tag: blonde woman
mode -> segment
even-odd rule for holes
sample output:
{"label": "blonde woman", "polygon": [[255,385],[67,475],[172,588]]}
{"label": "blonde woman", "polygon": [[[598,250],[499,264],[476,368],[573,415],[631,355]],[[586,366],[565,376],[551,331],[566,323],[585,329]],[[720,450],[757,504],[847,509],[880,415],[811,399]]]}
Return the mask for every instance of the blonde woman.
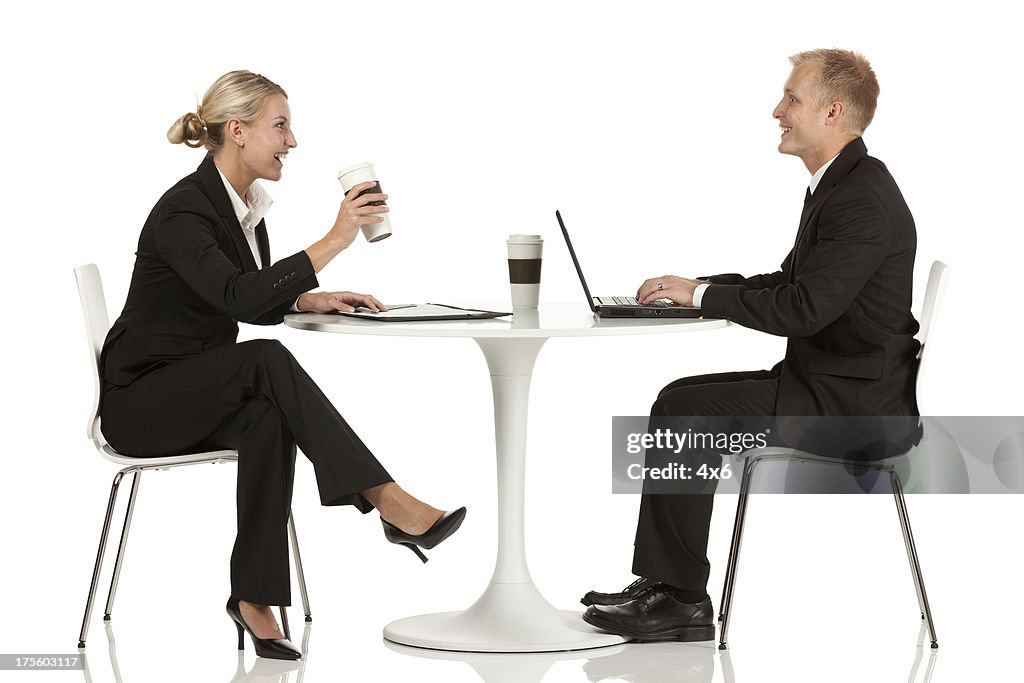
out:
{"label": "blonde woman", "polygon": [[278,324],[289,311],[351,311],[356,305],[383,311],[384,307],[374,296],[349,292],[312,292],[318,285],[316,274],[352,243],[361,224],[380,222],[388,207],[370,205],[388,195],[360,192],[374,186],[368,182],[349,192],[328,232],[306,249],[272,263],[263,217],[272,202],[257,180],[280,180],[287,154],[297,146],[286,91],[262,75],[236,70],[215,80],[197,110],[178,118],[167,133],[168,140],[209,151],[197,170],[177,183],[160,198],[141,230],[133,275],[124,310],[109,332],[102,351],[103,394],[101,412],[103,433],[117,450],[139,456],[237,448],[237,535],[231,558],[231,596],[227,608],[238,629],[240,649],[245,631],[251,634],[258,656],[298,659],[301,652],[281,634],[269,606],[290,604],[287,522],[291,503],[296,444],[313,463],[322,505],[352,505],[363,512],[378,509],[387,540],[405,545],[426,561],[418,547],[433,548],[460,527],[466,508],[445,513],[420,501],[399,487],[290,353],[275,339],[236,343],[239,321],[259,325]]}

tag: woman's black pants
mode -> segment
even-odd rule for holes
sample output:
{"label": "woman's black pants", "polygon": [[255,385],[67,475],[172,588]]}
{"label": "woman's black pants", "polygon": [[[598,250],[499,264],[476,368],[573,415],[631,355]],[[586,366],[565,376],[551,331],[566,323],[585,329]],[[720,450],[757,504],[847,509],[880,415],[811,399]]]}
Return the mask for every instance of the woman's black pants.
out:
{"label": "woman's black pants", "polygon": [[322,505],[354,505],[364,513],[373,508],[358,492],[393,480],[286,348],[276,340],[254,340],[213,349],[174,361],[141,376],[127,386],[105,385],[100,416],[104,435],[116,450],[130,456],[149,457],[223,449],[238,449],[237,492],[237,533],[230,565],[232,596],[255,604],[290,605],[290,591],[287,526],[291,503],[297,445],[313,464]]}

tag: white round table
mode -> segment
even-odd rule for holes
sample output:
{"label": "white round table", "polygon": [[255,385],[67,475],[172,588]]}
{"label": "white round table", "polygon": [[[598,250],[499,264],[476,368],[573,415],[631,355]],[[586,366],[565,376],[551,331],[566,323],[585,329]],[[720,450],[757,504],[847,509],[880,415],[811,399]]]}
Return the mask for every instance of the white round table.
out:
{"label": "white round table", "polygon": [[516,311],[514,317],[484,320],[424,322],[376,322],[329,314],[298,313],[285,316],[285,324],[297,329],[359,335],[473,338],[481,348],[489,368],[493,395],[496,444],[498,499],[498,540],[496,564],[489,586],[472,606],[464,610],[408,617],[389,623],[384,630],[385,639],[399,644],[441,650],[476,652],[551,652],[603,647],[624,642],[623,637],[598,631],[582,621],[579,612],[557,610],[538,592],[529,573],[525,554],[524,515],[525,451],[530,380],[538,352],[548,338],[627,335],[647,335],[701,331],[728,326],[728,321],[693,318],[648,320],[644,319],[599,319],[583,304],[542,304],[539,309]]}

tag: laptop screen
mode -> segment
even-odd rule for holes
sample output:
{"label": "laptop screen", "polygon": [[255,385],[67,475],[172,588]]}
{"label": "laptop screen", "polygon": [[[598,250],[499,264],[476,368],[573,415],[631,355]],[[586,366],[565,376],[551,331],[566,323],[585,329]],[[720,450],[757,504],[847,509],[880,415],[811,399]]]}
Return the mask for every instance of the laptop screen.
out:
{"label": "laptop screen", "polygon": [[560,213],[560,211],[556,210],[556,217],[559,224],[569,252],[571,256],[582,285],[587,301],[592,311],[596,312],[596,308],[592,297],[579,263],[569,236]]}

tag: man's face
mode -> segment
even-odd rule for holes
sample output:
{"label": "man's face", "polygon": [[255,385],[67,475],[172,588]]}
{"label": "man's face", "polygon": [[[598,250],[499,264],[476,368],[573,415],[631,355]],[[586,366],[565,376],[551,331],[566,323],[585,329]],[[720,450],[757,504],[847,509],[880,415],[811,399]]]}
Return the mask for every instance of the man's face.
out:
{"label": "man's face", "polygon": [[807,62],[794,67],[785,85],[782,99],[773,112],[773,117],[779,121],[782,132],[778,149],[780,153],[795,155],[807,162],[817,157],[824,145],[829,129],[826,123],[828,117],[829,103],[824,104],[820,109],[816,109],[812,89],[812,85],[821,66],[814,62]]}

